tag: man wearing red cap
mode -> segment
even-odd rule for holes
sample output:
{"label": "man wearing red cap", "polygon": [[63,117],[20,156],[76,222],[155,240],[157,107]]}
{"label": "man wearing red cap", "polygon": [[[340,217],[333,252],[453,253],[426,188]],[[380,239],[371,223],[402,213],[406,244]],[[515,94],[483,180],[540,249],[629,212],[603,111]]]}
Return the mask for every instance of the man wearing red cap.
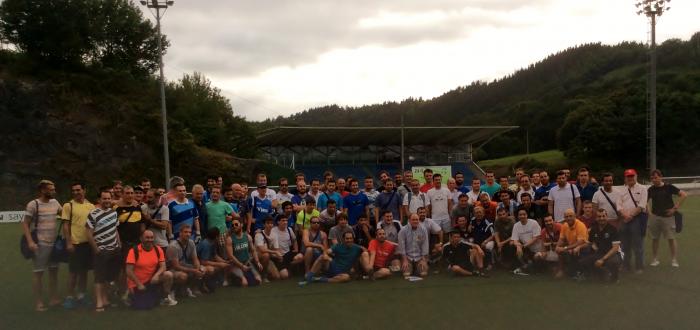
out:
{"label": "man wearing red cap", "polygon": [[647,195],[648,197],[647,187],[637,183],[637,172],[633,169],[628,169],[624,171],[625,181],[625,185],[621,190],[621,197],[617,206],[619,212],[622,220],[622,225],[620,233],[624,255],[624,266],[626,270],[631,271],[631,261],[634,256],[636,273],[641,274],[644,268],[643,239],[646,229],[647,222],[646,215]]}

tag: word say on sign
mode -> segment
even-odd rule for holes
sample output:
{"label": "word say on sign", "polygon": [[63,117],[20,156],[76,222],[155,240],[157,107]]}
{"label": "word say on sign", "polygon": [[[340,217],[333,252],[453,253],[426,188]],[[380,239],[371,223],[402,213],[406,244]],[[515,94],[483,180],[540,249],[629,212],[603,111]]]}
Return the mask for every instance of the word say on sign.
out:
{"label": "word say on sign", "polygon": [[24,211],[6,211],[4,212],[0,212],[0,223],[17,223],[23,220],[25,213]]}

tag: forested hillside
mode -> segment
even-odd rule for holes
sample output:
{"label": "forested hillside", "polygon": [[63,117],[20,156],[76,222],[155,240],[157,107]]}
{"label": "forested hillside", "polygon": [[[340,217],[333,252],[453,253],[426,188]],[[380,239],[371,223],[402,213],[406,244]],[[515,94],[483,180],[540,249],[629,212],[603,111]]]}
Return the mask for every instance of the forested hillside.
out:
{"label": "forested hillside", "polygon": [[[492,141],[477,155],[482,159],[524,153],[526,131],[529,131],[531,152],[560,148],[571,159],[577,162],[586,162],[602,167],[645,166],[646,103],[648,50],[644,45],[636,43],[622,43],[617,45],[588,44],[562,51],[504,78],[489,82],[476,82],[455,89],[431,100],[409,99],[397,103],[391,102],[353,108],[334,105],[312,109],[285,118],[281,117],[261,123],[261,126],[290,125],[308,126],[361,125],[399,125],[401,112],[405,113],[406,125],[517,125],[522,128]],[[688,40],[669,40],[658,47],[658,124],[659,132],[658,145],[660,166],[679,171],[692,170],[693,164],[700,160],[700,87],[700,32]]]}

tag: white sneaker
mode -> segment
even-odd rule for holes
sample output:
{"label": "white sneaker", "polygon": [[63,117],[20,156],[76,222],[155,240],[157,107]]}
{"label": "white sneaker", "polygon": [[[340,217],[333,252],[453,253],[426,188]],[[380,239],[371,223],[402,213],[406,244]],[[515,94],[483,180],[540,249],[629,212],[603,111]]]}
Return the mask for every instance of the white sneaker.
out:
{"label": "white sneaker", "polygon": [[167,297],[162,299],[160,304],[163,306],[173,306],[177,305],[178,302],[174,300],[172,300],[169,296]]}
{"label": "white sneaker", "polygon": [[186,288],[185,293],[188,298],[195,298],[197,297],[192,291],[190,288]]}
{"label": "white sneaker", "polygon": [[223,287],[228,287],[230,285],[228,281],[228,280],[225,279],[222,284]]}
{"label": "white sneaker", "polygon": [[675,268],[679,268],[680,266],[677,260],[675,258],[673,261],[672,259],[671,266]]}
{"label": "white sneaker", "polygon": [[655,267],[659,266],[660,264],[659,260],[658,259],[654,259],[650,264],[650,266]]}
{"label": "white sneaker", "polygon": [[172,301],[176,301],[175,294],[174,290],[173,292],[172,290],[167,296],[168,299]]}

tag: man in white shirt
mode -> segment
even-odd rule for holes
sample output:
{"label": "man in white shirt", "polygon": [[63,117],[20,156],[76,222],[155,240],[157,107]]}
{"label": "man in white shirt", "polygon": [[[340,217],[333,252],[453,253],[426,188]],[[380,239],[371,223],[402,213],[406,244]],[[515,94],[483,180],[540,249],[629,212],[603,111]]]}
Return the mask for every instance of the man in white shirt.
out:
{"label": "man in white shirt", "polygon": [[530,181],[530,177],[526,174],[523,174],[520,178],[520,188],[516,196],[516,201],[520,204],[522,204],[521,195],[524,193],[529,193],[532,198],[534,198],[535,194],[535,192],[531,185]]}
{"label": "man in white shirt", "polygon": [[624,260],[623,264],[625,269],[630,271],[632,258],[634,257],[636,273],[639,274],[643,273],[644,263],[643,236],[646,230],[646,210],[648,194],[648,189],[647,187],[637,183],[637,172],[633,169],[628,169],[624,171],[625,181],[625,186],[620,189],[620,198],[617,207],[622,223],[620,234],[624,256]]}
{"label": "man in white shirt", "polygon": [[579,214],[581,206],[580,194],[577,187],[567,182],[567,174],[563,171],[557,171],[557,185],[549,191],[548,200],[548,212],[554,216],[555,221],[562,223],[564,220],[564,214],[567,209],[574,209]]}
{"label": "man in white shirt", "polygon": [[278,207],[277,205],[277,210],[278,214],[283,212],[282,207],[281,205],[286,201],[292,202],[292,199],[294,195],[289,192],[288,187],[289,189],[288,179],[286,178],[281,178],[279,181],[279,191],[275,196],[277,201]]}
{"label": "man in white shirt", "polygon": [[513,273],[517,275],[526,275],[533,261],[535,254],[542,251],[542,242],[539,240],[541,232],[541,228],[536,220],[530,219],[529,220],[527,210],[523,209],[518,209],[517,214],[518,222],[515,223],[512,230],[511,242],[516,248],[516,256],[520,265]]}
{"label": "man in white shirt", "polygon": [[446,187],[441,186],[441,182],[442,178],[440,173],[434,174],[432,179],[433,183],[433,187],[426,194],[430,203],[428,206],[428,213],[430,218],[435,222],[440,225],[444,232],[448,232],[451,231],[451,222],[449,213],[453,205],[450,192]]}
{"label": "man in white shirt", "polygon": [[592,202],[594,211],[601,209],[605,209],[608,219],[608,223],[615,227],[619,231],[621,227],[621,223],[617,211],[617,205],[621,196],[621,192],[613,186],[613,173],[602,173],[602,186],[593,196]]}
{"label": "man in white shirt", "polygon": [[424,193],[420,191],[420,181],[414,179],[409,182],[411,190],[404,196],[402,204],[401,213],[401,220],[406,219],[412,214],[417,213],[418,208],[421,207],[427,208],[428,205],[430,205],[430,201]]}
{"label": "man in white shirt", "polygon": [[467,195],[469,198],[468,204],[473,206],[475,203],[479,201],[479,196],[481,193],[481,181],[478,177],[474,177],[473,176],[471,185],[471,189],[468,193],[467,191]]}
{"label": "man in white shirt", "polygon": [[[272,206],[275,210],[278,204],[277,199],[276,192],[272,189],[268,187],[265,194],[264,198],[268,199],[272,202]],[[259,173],[257,179],[258,187],[263,186],[267,186],[267,176],[263,173]],[[251,199],[256,198],[260,198],[258,190],[253,190],[250,195]]]}

